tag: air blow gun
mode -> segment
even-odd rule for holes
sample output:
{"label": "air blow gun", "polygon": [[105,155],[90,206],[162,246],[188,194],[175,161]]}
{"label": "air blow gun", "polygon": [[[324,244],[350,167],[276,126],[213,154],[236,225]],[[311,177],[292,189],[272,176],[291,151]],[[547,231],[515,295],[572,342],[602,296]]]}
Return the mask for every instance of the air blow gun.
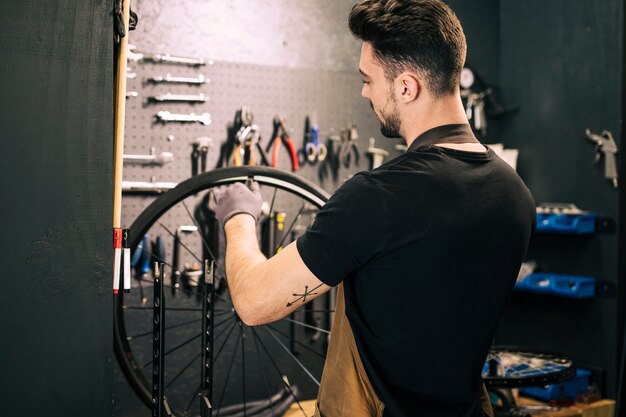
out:
{"label": "air blow gun", "polygon": [[586,138],[596,144],[596,162],[600,161],[600,154],[603,153],[605,160],[605,178],[610,180],[612,183],[614,188],[618,188],[618,174],[615,154],[619,152],[615,141],[611,133],[604,129],[600,135],[592,133],[589,129],[586,129]]}

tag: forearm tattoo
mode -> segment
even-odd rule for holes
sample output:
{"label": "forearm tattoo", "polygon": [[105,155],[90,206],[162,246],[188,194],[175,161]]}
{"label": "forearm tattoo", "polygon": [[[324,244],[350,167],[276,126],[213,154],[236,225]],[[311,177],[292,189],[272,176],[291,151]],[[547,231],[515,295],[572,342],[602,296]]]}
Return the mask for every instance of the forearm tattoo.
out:
{"label": "forearm tattoo", "polygon": [[290,307],[295,303],[298,301],[302,300],[302,303],[306,303],[307,299],[308,296],[317,295],[315,291],[323,285],[324,284],[321,284],[316,287],[310,290],[308,286],[305,286],[303,293],[293,293],[292,295],[298,298],[296,298],[290,302],[287,303],[286,307]]}

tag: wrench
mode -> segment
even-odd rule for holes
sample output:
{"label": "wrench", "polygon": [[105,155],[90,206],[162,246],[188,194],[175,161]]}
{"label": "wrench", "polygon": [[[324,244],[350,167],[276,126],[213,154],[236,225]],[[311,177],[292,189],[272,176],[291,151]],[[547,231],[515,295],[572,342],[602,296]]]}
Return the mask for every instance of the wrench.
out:
{"label": "wrench", "polygon": [[163,123],[174,122],[197,122],[201,123],[205,125],[210,125],[212,122],[211,115],[208,113],[204,113],[200,115],[197,115],[193,113],[187,114],[175,114],[168,111],[159,111],[156,116],[158,121]]}
{"label": "wrench", "polygon": [[202,58],[197,58],[174,56],[167,54],[157,54],[143,53],[136,50],[136,46],[128,43],[127,59],[134,61],[144,60],[157,63],[178,64],[194,66],[214,65],[214,61],[210,60],[206,61]]}
{"label": "wrench", "polygon": [[210,79],[206,79],[202,74],[199,74],[197,78],[189,77],[175,77],[168,73],[164,76],[160,76],[149,78],[148,77],[147,81],[153,83],[165,83],[190,84],[192,85],[210,83]]}
{"label": "wrench", "polygon": [[215,61],[211,60],[206,61],[202,58],[193,58],[189,57],[173,56],[169,54],[144,54],[143,59],[149,61],[157,63],[179,64],[183,65],[196,66],[213,65]]}
{"label": "wrench", "polygon": [[206,101],[204,94],[190,95],[174,94],[168,93],[163,94],[156,96],[152,96],[148,97],[148,100],[154,102],[181,102],[198,103],[202,103]]}
{"label": "wrench", "polygon": [[151,153],[148,155],[138,155],[124,154],[123,159],[125,163],[133,164],[152,165],[157,165],[161,166],[165,164],[174,160],[174,155],[170,152],[163,152],[159,155],[155,155],[155,149],[151,148]]}

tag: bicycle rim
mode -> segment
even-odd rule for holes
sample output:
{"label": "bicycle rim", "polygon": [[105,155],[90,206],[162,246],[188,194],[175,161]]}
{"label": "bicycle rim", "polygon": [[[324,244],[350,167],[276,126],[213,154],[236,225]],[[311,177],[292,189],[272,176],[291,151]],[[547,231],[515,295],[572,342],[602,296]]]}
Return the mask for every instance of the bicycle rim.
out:
{"label": "bicycle rim", "polygon": [[[140,214],[130,227],[131,241],[131,252],[134,253],[146,233],[156,226],[163,217],[183,204],[188,214],[191,208],[185,202],[198,196],[198,199],[211,188],[252,179],[256,181],[265,189],[272,189],[275,198],[279,189],[281,193],[303,201],[302,206],[309,205],[319,209],[328,198],[328,194],[313,183],[289,173],[263,167],[234,167],[214,170],[191,178],[181,183],[174,189],[160,196]],[[131,310],[125,305],[125,296],[120,294],[115,298],[114,319],[114,345],[119,364],[128,381],[143,402],[148,406],[152,405],[151,380],[145,361],[138,357],[134,340],[138,337],[130,335],[130,329],[137,326],[128,322]],[[262,357],[269,358],[271,351],[283,350],[283,357],[289,357],[289,353],[284,351],[288,344],[291,350],[305,351],[302,356],[309,355],[306,349],[326,353],[320,349],[320,343],[312,344],[313,348],[305,346],[307,341],[290,341],[285,327],[273,324],[264,328],[245,328],[226,323],[229,314],[226,310],[228,305],[222,300],[222,315],[227,318],[222,321],[216,317],[216,327],[223,324],[224,334],[230,329],[227,339],[234,333],[241,332],[241,344],[247,343],[248,348],[255,352],[255,363],[262,362]],[[277,403],[288,404],[286,397],[296,397],[293,392],[298,389],[283,378],[282,385],[283,393],[270,390],[266,385],[264,390],[268,397],[275,398],[274,402],[251,397],[245,414],[251,417],[268,405],[272,407],[271,413],[279,415],[282,411]],[[222,416],[237,415],[237,406],[220,403]],[[275,372],[271,368],[285,367],[285,361],[276,363],[272,357],[265,373]],[[172,327],[182,327],[188,323],[191,327],[194,320],[181,320]],[[165,314],[184,313],[184,308],[177,309],[175,303],[171,310]],[[292,353],[295,368],[305,368]],[[321,373],[324,358],[315,368],[317,374]],[[244,347],[237,345],[236,349],[240,349],[245,369]],[[214,380],[218,396],[220,396],[220,381]],[[151,289],[149,282],[141,283],[148,293]],[[328,301],[323,301],[327,307],[326,314],[331,311]],[[268,341],[277,340],[275,344],[268,349]],[[222,355],[228,357],[231,353],[227,348]],[[139,310],[135,310],[133,314],[144,314]],[[242,390],[246,390],[245,376]],[[134,295],[126,296],[129,302]],[[324,323],[328,329],[330,321]],[[147,307],[145,314],[151,314]],[[138,334],[146,336],[147,331]],[[135,327],[132,332],[139,333]],[[233,352],[232,360],[237,356]],[[137,294],[137,287],[132,291]],[[307,313],[300,312],[300,317]],[[190,372],[184,369],[180,372]],[[289,326],[294,327],[293,322]]]}

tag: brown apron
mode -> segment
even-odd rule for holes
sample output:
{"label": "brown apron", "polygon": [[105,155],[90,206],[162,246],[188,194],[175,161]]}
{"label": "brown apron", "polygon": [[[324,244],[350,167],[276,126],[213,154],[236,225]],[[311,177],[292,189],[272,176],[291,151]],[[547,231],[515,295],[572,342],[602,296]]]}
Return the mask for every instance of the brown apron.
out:
{"label": "brown apron", "polygon": [[378,398],[368,378],[360,358],[352,331],[345,313],[344,291],[343,284],[339,284],[335,312],[331,336],[317,400],[315,417],[382,417],[384,405]]}
{"label": "brown apron", "polygon": [[[342,282],[338,287],[335,313],[331,336],[317,400],[314,417],[383,417],[384,405],[377,396],[369,380],[361,360],[352,331],[345,312],[344,289]],[[487,417],[493,417],[493,412],[486,389],[483,383],[480,401],[483,413]]]}

